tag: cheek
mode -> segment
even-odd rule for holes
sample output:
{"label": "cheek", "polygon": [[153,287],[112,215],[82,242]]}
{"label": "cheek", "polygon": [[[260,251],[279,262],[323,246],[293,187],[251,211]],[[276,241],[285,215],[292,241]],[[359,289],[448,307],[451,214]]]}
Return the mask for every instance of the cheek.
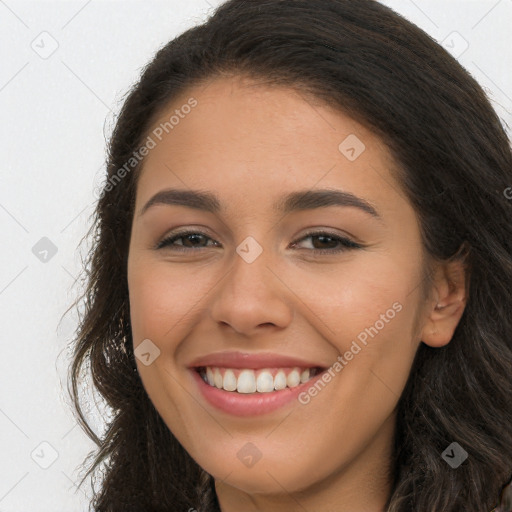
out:
{"label": "cheek", "polygon": [[419,340],[414,339],[413,330],[420,299],[420,291],[419,280],[420,270],[417,257],[406,260],[390,254],[387,258],[375,256],[375,263],[365,262],[358,271],[353,269],[344,280],[344,285],[337,295],[337,314],[332,313],[331,322],[336,328],[335,345],[346,361],[345,376],[352,375],[354,379],[358,379],[356,373],[360,372],[366,375],[366,389],[373,391],[366,399],[370,402],[375,401],[373,407],[378,408],[379,400],[391,392],[391,399],[397,399],[402,392],[408,377]]}
{"label": "cheek", "polygon": [[[297,284],[294,290],[307,307],[302,308],[302,314],[321,336],[334,347],[343,359],[334,371],[340,377],[341,387],[348,391],[351,385],[355,386],[352,399],[361,401],[360,389],[369,391],[364,398],[365,410],[379,411],[379,407],[391,407],[391,402],[387,403],[385,399],[396,400],[402,392],[408,377],[419,340],[413,339],[413,329],[420,297],[420,288],[418,284],[419,266],[417,257],[397,261],[396,255],[373,254],[361,259],[356,258],[332,271],[315,275],[305,272],[293,281]],[[350,407],[354,410],[358,407],[354,401]]]}
{"label": "cheek", "polygon": [[[283,281],[293,283],[293,292],[301,299],[297,303],[297,307],[302,309],[304,316],[317,326],[321,334],[327,339],[340,341],[342,350],[344,343],[358,337],[363,340],[368,334],[368,330],[375,334],[375,328],[380,332],[394,332],[393,337],[400,333],[405,340],[410,338],[419,298],[420,271],[417,257],[401,258],[393,254],[375,253],[359,255],[331,267],[313,271],[309,268],[298,269],[283,269]],[[300,306],[301,301],[307,308]]]}
{"label": "cheek", "polygon": [[188,317],[194,315],[201,306],[201,298],[207,297],[209,289],[214,286],[214,281],[209,284],[207,273],[203,272],[200,279],[195,279],[198,275],[189,269],[164,262],[160,262],[139,260],[129,265],[128,279],[130,302],[130,312],[133,335],[135,344],[146,338],[157,340],[166,340],[166,347],[160,347],[161,351],[170,348],[167,342],[180,339],[180,330],[185,329]]}

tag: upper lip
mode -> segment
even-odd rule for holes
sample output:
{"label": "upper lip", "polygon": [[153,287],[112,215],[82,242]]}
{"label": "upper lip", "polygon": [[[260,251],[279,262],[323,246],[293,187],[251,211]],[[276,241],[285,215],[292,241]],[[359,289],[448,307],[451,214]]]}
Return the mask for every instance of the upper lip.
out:
{"label": "upper lip", "polygon": [[258,369],[274,367],[284,368],[289,367],[314,368],[315,367],[325,369],[325,366],[317,362],[308,361],[294,357],[272,353],[252,353],[233,351],[213,353],[194,359],[188,366],[192,368],[205,367],[220,367],[240,369]]}

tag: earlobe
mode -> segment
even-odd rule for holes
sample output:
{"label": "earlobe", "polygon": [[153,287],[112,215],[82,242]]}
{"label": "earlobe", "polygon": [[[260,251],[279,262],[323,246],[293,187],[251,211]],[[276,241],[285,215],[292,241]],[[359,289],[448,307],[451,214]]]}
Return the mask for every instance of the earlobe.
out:
{"label": "earlobe", "polygon": [[463,314],[467,300],[468,284],[468,276],[464,258],[458,258],[439,264],[434,281],[434,299],[427,314],[427,319],[422,331],[421,341],[432,347],[441,347],[446,345],[450,342]]}

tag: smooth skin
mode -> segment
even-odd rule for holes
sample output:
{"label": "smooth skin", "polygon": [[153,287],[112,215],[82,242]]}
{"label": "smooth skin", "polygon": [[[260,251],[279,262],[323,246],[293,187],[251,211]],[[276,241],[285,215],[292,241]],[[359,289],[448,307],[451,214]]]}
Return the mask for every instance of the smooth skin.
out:
{"label": "smooth skin", "polygon": [[[390,461],[397,403],[406,383],[417,348],[421,342],[437,348],[449,343],[464,310],[466,295],[464,268],[459,262],[436,263],[430,299],[422,294],[423,252],[417,215],[391,174],[393,160],[381,140],[351,118],[290,88],[273,86],[237,76],[220,78],[190,89],[165,109],[153,128],[164,122],[193,96],[198,103],[148,154],[138,183],[128,262],[128,279],[134,348],[149,338],[161,353],[148,367],[137,360],[138,370],[148,395],[170,430],[199,465],[213,475],[222,512],[321,510],[344,512],[381,512],[391,490]],[[199,356],[221,351],[270,352],[294,356],[329,367],[350,348],[353,341],[397,302],[403,307],[307,405],[295,401],[274,412],[245,419],[217,411],[202,398],[187,366]],[[273,209],[273,204],[291,191],[333,189],[352,193],[372,205],[379,214],[379,219],[354,206],[328,206],[283,214]],[[218,197],[222,210],[215,214],[181,205],[156,204],[140,215],[142,208],[155,193],[167,188],[209,191]],[[238,255],[235,249],[250,235],[264,250],[251,264]],[[365,150],[352,162],[339,149],[340,144],[352,133],[365,144]],[[236,453],[249,442],[256,446],[262,457],[252,468],[243,464]],[[184,237],[158,250],[154,246],[177,230],[207,233],[205,237]],[[321,236],[324,232],[360,243],[362,248],[331,252],[343,245]],[[312,230],[320,235],[306,236]]]}

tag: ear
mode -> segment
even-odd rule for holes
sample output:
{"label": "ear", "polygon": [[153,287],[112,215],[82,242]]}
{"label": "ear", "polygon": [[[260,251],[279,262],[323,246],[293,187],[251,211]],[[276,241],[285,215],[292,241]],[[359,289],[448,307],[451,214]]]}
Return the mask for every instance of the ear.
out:
{"label": "ear", "polygon": [[434,299],[428,307],[426,314],[427,318],[421,333],[421,341],[432,347],[441,347],[447,345],[451,340],[464,311],[466,305],[469,288],[469,277],[465,263],[467,246],[463,244],[455,256],[447,261],[438,263],[434,272],[433,294]]}

